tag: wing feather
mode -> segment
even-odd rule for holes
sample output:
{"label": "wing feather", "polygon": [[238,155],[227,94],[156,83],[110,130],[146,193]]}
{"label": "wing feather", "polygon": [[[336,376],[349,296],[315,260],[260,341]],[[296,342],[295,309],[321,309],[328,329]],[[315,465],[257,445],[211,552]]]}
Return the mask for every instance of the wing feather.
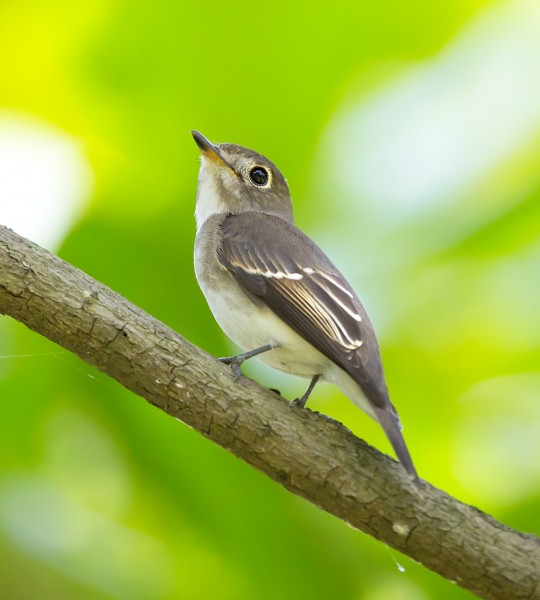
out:
{"label": "wing feather", "polygon": [[272,215],[254,212],[228,216],[222,224],[223,240],[218,252],[219,260],[231,273],[242,288],[258,303],[262,302],[299,334],[348,373],[359,383],[367,397],[379,407],[387,406],[389,402],[377,343],[372,326],[360,301],[345,278],[317,246],[295,226]]}

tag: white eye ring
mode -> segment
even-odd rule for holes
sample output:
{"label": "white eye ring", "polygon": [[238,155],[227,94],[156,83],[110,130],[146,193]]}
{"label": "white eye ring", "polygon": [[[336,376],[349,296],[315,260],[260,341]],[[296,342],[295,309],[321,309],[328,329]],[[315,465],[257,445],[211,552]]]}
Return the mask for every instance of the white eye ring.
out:
{"label": "white eye ring", "polygon": [[272,178],[271,173],[268,169],[264,167],[259,165],[254,165],[249,171],[249,178],[251,182],[256,186],[262,188],[267,188],[271,186],[272,182]]}

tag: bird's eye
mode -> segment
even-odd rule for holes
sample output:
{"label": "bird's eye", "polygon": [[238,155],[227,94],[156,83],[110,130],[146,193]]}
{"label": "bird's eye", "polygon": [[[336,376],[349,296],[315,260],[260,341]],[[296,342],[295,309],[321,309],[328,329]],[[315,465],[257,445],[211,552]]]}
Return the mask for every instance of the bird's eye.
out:
{"label": "bird's eye", "polygon": [[264,186],[267,184],[269,177],[269,173],[265,168],[257,166],[251,169],[249,173],[249,177],[254,184],[258,186]]}

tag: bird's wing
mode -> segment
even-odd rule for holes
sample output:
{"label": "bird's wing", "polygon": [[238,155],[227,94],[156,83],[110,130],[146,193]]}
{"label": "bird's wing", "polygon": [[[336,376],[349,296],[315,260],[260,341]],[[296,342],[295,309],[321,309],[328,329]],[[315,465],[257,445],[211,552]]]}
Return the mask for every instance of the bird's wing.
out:
{"label": "bird's wing", "polygon": [[228,216],[222,224],[222,243],[218,251],[219,260],[232,274],[239,285],[255,302],[264,304],[301,336],[348,373],[359,384],[367,398],[377,407],[386,409],[390,405],[383,373],[379,350],[372,326],[360,301],[345,278],[320,249],[295,226],[273,215],[254,212]]}

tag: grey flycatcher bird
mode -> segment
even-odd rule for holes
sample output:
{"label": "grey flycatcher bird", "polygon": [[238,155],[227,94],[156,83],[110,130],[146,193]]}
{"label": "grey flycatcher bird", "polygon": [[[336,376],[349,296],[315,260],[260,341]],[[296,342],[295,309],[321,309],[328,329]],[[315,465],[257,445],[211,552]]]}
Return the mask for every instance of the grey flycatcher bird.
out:
{"label": "grey flycatcher bird", "polygon": [[191,131],[203,158],[199,174],[195,215],[197,228],[194,257],[197,280],[215,318],[225,333],[246,353],[221,360],[239,372],[239,365],[247,359],[255,356],[275,369],[311,380],[306,393],[294,403],[303,407],[317,382],[323,380],[337,385],[353,402],[381,425],[395,452],[409,476],[416,481],[418,477],[402,434],[398,415],[389,398],[376,336],[365,310],[350,284],[316,244],[294,225],[291,196],[285,178],[272,162],[257,152],[234,144],[213,144],[197,131]]}

